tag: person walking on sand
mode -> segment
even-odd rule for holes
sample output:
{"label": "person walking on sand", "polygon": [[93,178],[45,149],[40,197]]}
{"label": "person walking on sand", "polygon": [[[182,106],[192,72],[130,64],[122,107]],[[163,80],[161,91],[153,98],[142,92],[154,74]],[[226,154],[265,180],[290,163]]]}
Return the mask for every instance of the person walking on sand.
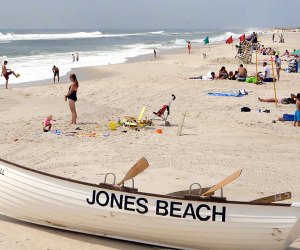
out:
{"label": "person walking on sand", "polygon": [[3,65],[2,66],[2,72],[1,76],[3,75],[6,80],[6,89],[8,89],[8,85],[9,75],[13,74],[16,78],[17,77],[19,76],[15,74],[15,72],[9,69],[8,70],[6,66],[8,62],[9,61],[4,61]]}
{"label": "person walking on sand", "polygon": [[276,55],[275,56],[275,60],[276,70],[278,82],[280,80],[280,76],[281,64],[281,60],[278,54]]}
{"label": "person walking on sand", "polygon": [[192,42],[188,41],[188,53],[191,54],[191,43]]}
{"label": "person walking on sand", "polygon": [[300,93],[297,94],[296,106],[296,110],[294,118],[294,126],[298,126],[299,128],[300,124]]}
{"label": "person walking on sand", "polygon": [[71,113],[72,119],[71,124],[75,125],[76,123],[77,118],[77,114],[75,104],[77,100],[77,91],[79,87],[79,84],[77,78],[75,74],[70,74],[70,78],[71,84],[69,87],[69,91],[68,92],[65,96],[65,101],[69,100],[69,106]]}
{"label": "person walking on sand", "polygon": [[156,58],[157,54],[156,50],[154,48],[154,58]]}
{"label": "person walking on sand", "polygon": [[59,68],[54,65],[52,69],[52,70],[54,74],[54,84],[55,82],[55,78],[57,75],[58,82],[59,84]]}
{"label": "person walking on sand", "polygon": [[80,54],[76,53],[76,60],[78,63],[79,59],[79,55]]}
{"label": "person walking on sand", "polygon": [[273,32],[272,39],[273,43],[275,39],[275,34]]}
{"label": "person walking on sand", "polygon": [[73,62],[75,62],[75,55],[73,53],[72,56]]}

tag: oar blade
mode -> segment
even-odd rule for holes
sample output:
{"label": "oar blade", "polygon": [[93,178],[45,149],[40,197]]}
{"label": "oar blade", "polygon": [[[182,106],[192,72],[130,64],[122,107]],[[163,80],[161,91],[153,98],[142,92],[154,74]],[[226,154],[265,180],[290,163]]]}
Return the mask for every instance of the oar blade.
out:
{"label": "oar blade", "polygon": [[265,197],[260,198],[255,200],[249,201],[252,203],[269,203],[281,201],[289,199],[291,199],[292,195],[291,192],[286,192],[278,194]]}
{"label": "oar blade", "polygon": [[230,183],[236,179],[241,175],[242,170],[243,169],[239,170],[234,173],[223,180],[219,183],[214,186],[209,190],[202,195],[203,196],[208,196],[214,194],[212,193],[220,189]]}
{"label": "oar blade", "polygon": [[146,158],[144,157],[143,156],[140,160],[135,163],[127,173],[125,176],[117,185],[121,185],[126,181],[133,178],[145,170],[149,165],[149,164]]}

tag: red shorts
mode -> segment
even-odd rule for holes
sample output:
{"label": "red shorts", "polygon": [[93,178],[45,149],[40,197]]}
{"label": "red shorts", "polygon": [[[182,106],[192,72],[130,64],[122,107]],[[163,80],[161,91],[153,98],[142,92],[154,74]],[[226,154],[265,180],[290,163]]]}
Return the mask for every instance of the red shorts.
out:
{"label": "red shorts", "polygon": [[9,79],[9,75],[13,74],[11,73],[13,72],[7,72],[3,75],[7,81]]}

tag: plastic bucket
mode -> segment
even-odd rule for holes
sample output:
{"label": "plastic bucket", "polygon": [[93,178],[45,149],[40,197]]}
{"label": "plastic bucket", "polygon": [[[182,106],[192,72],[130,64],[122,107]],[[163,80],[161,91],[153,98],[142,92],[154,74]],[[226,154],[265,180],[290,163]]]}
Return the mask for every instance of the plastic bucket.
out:
{"label": "plastic bucket", "polygon": [[115,122],[111,121],[110,123],[109,121],[109,126],[110,130],[114,131],[117,130],[117,122]]}

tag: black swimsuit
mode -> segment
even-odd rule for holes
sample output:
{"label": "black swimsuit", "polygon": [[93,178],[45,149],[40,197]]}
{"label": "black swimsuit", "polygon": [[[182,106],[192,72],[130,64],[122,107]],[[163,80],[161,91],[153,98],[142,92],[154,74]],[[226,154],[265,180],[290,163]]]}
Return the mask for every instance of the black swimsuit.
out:
{"label": "black swimsuit", "polygon": [[[74,90],[68,97],[67,95],[67,98],[74,101],[75,103],[77,100],[77,91]],[[71,87],[71,85],[69,88],[70,91]]]}

